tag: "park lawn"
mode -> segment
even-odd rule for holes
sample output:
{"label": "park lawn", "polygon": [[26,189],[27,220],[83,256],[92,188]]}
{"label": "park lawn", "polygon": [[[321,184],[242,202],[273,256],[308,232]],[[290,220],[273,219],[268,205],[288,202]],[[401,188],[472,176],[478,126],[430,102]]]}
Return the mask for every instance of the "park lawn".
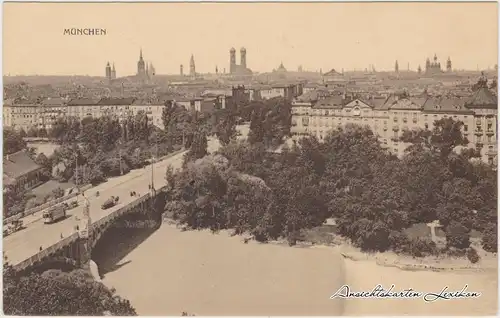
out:
{"label": "park lawn", "polygon": [[49,180],[49,181],[31,190],[32,194],[33,194],[38,198],[43,198],[47,195],[51,195],[53,190],[54,190],[60,187],[61,189],[65,190],[69,188],[75,187],[75,183],[69,182],[62,183],[55,180]]}

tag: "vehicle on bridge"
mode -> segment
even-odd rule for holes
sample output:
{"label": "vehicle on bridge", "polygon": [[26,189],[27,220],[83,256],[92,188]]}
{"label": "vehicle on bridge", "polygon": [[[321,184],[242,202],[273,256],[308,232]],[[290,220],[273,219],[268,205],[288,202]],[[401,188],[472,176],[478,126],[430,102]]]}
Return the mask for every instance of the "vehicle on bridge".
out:
{"label": "vehicle on bridge", "polygon": [[53,223],[57,221],[66,217],[66,209],[64,205],[59,205],[50,208],[46,211],[43,214],[43,219],[45,224],[48,224]]}
{"label": "vehicle on bridge", "polygon": [[101,207],[104,210],[110,208],[114,206],[118,203],[119,199],[118,195],[117,197],[111,196],[111,198],[110,198],[103,203]]}
{"label": "vehicle on bridge", "polygon": [[71,201],[69,204],[66,202],[63,203],[63,205],[66,209],[67,210],[68,210],[78,207],[78,201]]}
{"label": "vehicle on bridge", "polygon": [[5,227],[4,226],[3,233],[4,237],[20,230],[23,228],[23,220],[19,220],[14,220]]}

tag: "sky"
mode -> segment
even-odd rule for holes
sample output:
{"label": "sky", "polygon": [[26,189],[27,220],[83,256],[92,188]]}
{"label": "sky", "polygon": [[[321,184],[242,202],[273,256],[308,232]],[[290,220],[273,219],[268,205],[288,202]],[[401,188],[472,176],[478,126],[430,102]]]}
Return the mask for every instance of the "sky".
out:
{"label": "sky", "polygon": [[[397,59],[400,69],[424,67],[426,58],[437,54],[443,68],[449,55],[454,68],[476,70],[495,66],[498,59],[498,7],[496,3],[392,3],[3,3],[3,75],[81,75],[104,76],[106,62],[115,63],[118,77],[136,74],[140,48],[146,61],[154,64],[157,74],[179,74],[180,63],[184,65],[184,73],[188,72],[190,55],[194,55],[196,71],[202,73],[215,72],[215,67],[229,71],[229,48],[235,47],[239,64],[239,49],[244,46],[247,51],[247,66],[257,72],[270,71],[282,62],[287,69],[296,71],[300,64],[306,70],[315,71],[365,69],[371,64],[378,70],[393,70]],[[106,28],[106,36],[73,36],[63,35],[65,28]]]}

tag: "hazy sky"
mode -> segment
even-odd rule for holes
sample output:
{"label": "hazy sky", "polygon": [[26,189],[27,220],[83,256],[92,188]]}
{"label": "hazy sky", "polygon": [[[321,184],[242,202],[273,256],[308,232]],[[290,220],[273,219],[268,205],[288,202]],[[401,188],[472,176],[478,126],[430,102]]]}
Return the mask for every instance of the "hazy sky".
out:
{"label": "hazy sky", "polygon": [[[435,52],[444,67],[447,56],[451,56],[453,67],[471,69],[492,67],[497,62],[498,40],[498,8],[497,3],[254,3],[80,3],[5,3],[3,9],[3,74],[94,75],[104,76],[106,61],[115,62],[118,77],[135,74],[141,46],[146,61],[152,61],[158,74],[178,74],[180,64],[184,64],[184,71],[188,73],[190,55],[194,54],[197,72],[214,72],[217,65],[221,71],[229,68],[229,48],[235,47],[239,64],[239,50],[243,45],[247,50],[247,66],[256,71],[270,71],[282,62],[290,70],[296,70],[299,65],[308,70],[351,69],[363,69],[374,63],[377,70],[392,70],[397,59],[401,69],[411,68],[424,67],[426,57],[433,57]],[[107,36],[63,36],[64,28],[106,28]]]}

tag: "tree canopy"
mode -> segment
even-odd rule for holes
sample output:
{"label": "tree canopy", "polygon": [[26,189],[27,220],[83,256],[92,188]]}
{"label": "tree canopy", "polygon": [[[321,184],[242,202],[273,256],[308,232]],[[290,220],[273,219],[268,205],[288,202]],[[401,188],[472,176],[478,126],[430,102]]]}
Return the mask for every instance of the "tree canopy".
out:
{"label": "tree canopy", "polygon": [[[477,154],[466,149],[467,141],[460,131],[462,123],[447,119],[436,121],[432,131],[408,131],[401,138],[410,145],[401,159],[388,152],[369,128],[350,125],[331,131],[321,143],[313,136],[301,139],[291,147],[284,146],[279,153],[271,151],[265,139],[266,129],[262,129],[261,113],[257,111],[252,114],[251,137],[248,142],[232,140],[218,152],[229,164],[222,171],[212,168],[202,174],[192,172],[195,166],[188,164],[178,176],[168,175],[174,196],[170,209],[187,211],[188,218],[180,218],[193,227],[233,228],[238,232],[249,231],[262,240],[285,236],[292,244],[298,231],[322,224],[329,216],[336,219],[338,233],[346,237],[364,250],[383,251],[388,249],[420,256],[436,252],[436,245],[427,238],[411,239],[404,231],[413,225],[439,220],[444,227],[448,240],[448,248],[468,248],[470,231],[474,229],[483,232],[483,246],[490,251],[495,251],[497,186],[496,173],[490,166],[471,158]],[[239,181],[234,181],[234,175],[242,174],[259,178],[267,189],[265,197],[257,198]],[[198,207],[202,203],[211,207],[212,213]],[[222,192],[208,195],[212,185]],[[255,202],[266,203],[262,207]],[[218,220],[205,219],[210,216]],[[199,152],[198,159],[204,152]]]}
{"label": "tree canopy", "polygon": [[33,273],[28,276],[19,277],[8,264],[4,266],[3,277],[4,281],[3,288],[3,308],[5,314],[19,316],[43,316],[47,315],[66,316],[102,316],[108,313],[119,316],[127,316],[136,315],[136,312],[128,300],[123,299],[107,288],[101,283],[95,282],[90,275],[82,270],[76,270],[70,273],[62,272],[58,270],[50,270],[40,274]]}

